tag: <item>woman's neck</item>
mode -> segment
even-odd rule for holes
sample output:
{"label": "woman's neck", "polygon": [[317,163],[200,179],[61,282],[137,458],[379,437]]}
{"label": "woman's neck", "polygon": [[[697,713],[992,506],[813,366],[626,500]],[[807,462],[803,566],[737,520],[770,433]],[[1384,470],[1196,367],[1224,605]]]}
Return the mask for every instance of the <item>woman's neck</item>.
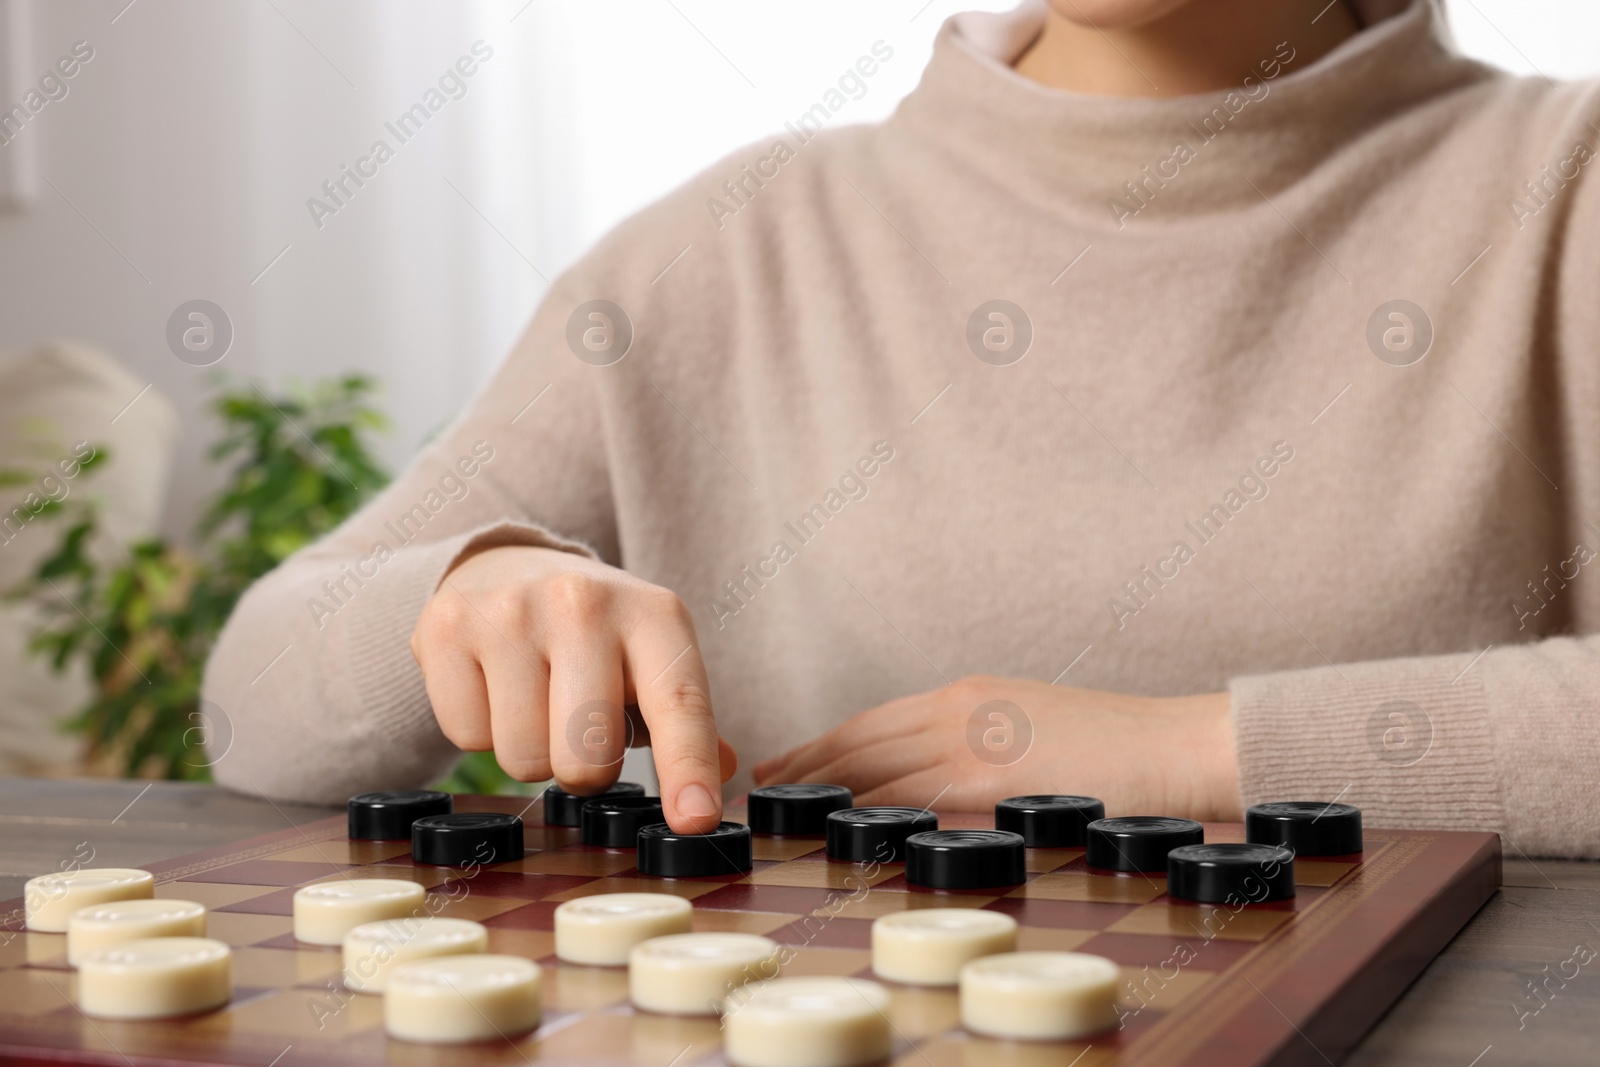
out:
{"label": "woman's neck", "polygon": [[1151,21],[1134,27],[1102,28],[1062,16],[1056,5],[1074,10],[1074,0],[1053,0],[1043,32],[1014,65],[1019,74],[1048,87],[1089,94],[1130,97],[1170,97],[1211,92],[1239,86],[1247,76],[1261,77],[1262,62],[1271,63],[1282,41],[1293,47],[1296,68],[1322,57],[1361,28],[1345,0],[1195,0]]}

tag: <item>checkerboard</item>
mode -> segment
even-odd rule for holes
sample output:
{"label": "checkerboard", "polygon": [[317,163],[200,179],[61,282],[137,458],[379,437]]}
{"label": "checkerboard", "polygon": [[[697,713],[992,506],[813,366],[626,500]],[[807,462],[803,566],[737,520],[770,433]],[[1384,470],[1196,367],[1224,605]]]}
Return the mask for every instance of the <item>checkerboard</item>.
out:
{"label": "checkerboard", "polygon": [[[1364,854],[1296,862],[1297,898],[1238,909],[1181,903],[1166,896],[1163,877],[1091,872],[1079,849],[1030,849],[1026,884],[1010,890],[939,892],[908,886],[900,863],[869,867],[827,860],[820,839],[755,836],[753,870],[746,875],[672,880],[639,876],[632,852],[585,847],[573,829],[543,825],[540,804],[507,797],[457,797],[457,810],[521,813],[527,852],[520,860],[466,872],[412,864],[408,842],[349,841],[342,816],[153,865],[157,896],[195,900],[209,908],[209,935],[234,946],[234,999],[220,1011],[158,1023],[89,1020],[74,1008],[75,976],[65,960],[65,935],[26,932],[15,916],[0,926],[0,1058],[28,1063],[346,1065],[387,1063],[441,1065],[584,1063],[676,1067],[723,1064],[717,1019],[655,1016],[629,1006],[625,969],[564,965],[553,956],[553,911],[562,900],[613,891],[668,892],[693,901],[695,929],[768,935],[787,948],[783,975],[870,976],[871,920],[901,909],[954,906],[1000,910],[1018,919],[1020,950],[1072,950],[1106,956],[1123,967],[1122,1028],[1089,1040],[1061,1043],[1006,1042],[971,1035],[960,1029],[956,991],[889,984],[895,1063],[923,1067],[1052,1067],[1315,1064],[1338,1060],[1500,885],[1500,849],[1496,835],[1368,829]],[[339,950],[299,944],[292,936],[292,894],[301,884],[341,877],[409,878],[427,887],[430,913],[482,921],[490,930],[490,951],[528,956],[543,966],[545,1016],[539,1030],[518,1039],[460,1048],[410,1045],[384,1035],[380,999],[342,988]],[[986,816],[941,815],[942,828],[991,826]],[[1208,825],[1208,842],[1243,840],[1237,825]]]}

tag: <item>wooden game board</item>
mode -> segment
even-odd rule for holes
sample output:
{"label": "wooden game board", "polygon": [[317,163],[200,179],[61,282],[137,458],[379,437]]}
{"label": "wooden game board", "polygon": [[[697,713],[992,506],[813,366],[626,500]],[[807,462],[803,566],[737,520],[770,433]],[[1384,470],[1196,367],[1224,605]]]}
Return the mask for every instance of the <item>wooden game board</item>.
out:
{"label": "wooden game board", "polygon": [[[552,910],[564,899],[606,891],[666,891],[694,900],[696,930],[754,931],[791,947],[785,975],[870,975],[869,932],[872,918],[909,907],[960,906],[1003,910],[1020,921],[1020,949],[1084,951],[1108,957],[1125,967],[1124,1029],[1085,1042],[1036,1044],[989,1040],[960,1030],[955,991],[890,986],[896,1064],[930,1067],[1051,1067],[1316,1064],[1339,1060],[1500,885],[1500,846],[1495,834],[1367,830],[1364,855],[1297,863],[1298,899],[1222,912],[1168,900],[1161,876],[1090,874],[1079,850],[1031,850],[1027,884],[1010,891],[942,893],[909,888],[898,864],[869,868],[826,861],[818,839],[756,837],[754,870],[746,876],[693,880],[645,879],[634,872],[632,852],[584,848],[574,830],[542,826],[538,804],[524,811],[528,852],[522,860],[464,873],[412,865],[407,843],[349,841],[342,816],[153,865],[159,896],[198,900],[211,908],[209,933],[235,947],[234,998],[228,1008],[183,1020],[144,1023],[88,1020],[73,1007],[75,974],[66,965],[64,935],[27,933],[15,918],[0,928],[0,1058],[24,1063],[313,1065],[598,1063],[678,1067],[722,1064],[717,1020],[651,1016],[628,1006],[625,970],[563,965],[553,958]],[[291,936],[292,887],[333,877],[408,877],[428,886],[434,913],[479,920],[490,928],[490,950],[531,956],[544,966],[544,1023],[519,1040],[460,1048],[409,1045],[385,1037],[379,999],[342,990],[339,950],[300,945]],[[522,799],[461,797],[456,810],[520,811]],[[1207,826],[1207,841],[1242,840],[1239,826]],[[943,816],[944,827],[988,825],[982,816]]]}

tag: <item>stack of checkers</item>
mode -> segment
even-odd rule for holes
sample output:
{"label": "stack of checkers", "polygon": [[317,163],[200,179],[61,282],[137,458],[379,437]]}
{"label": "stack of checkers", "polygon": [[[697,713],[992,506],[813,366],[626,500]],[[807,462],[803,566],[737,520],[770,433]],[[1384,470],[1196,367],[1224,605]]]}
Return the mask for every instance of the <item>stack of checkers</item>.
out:
{"label": "stack of checkers", "polygon": [[[1252,904],[1294,896],[1294,856],[1342,856],[1362,851],[1360,812],[1348,805],[1299,802],[1260,805],[1247,812],[1244,843],[1206,843],[1200,823],[1167,817],[1107,818],[1098,799],[1070,796],[1015,796],[995,806],[995,829],[940,830],[931,811],[899,807],[855,807],[849,790],[822,784],[755,789],[748,798],[749,825],[725,822],[706,835],[677,834],[666,825],[659,800],[624,782],[596,797],[578,797],[553,787],[544,794],[546,826],[576,827],[591,850],[634,849],[633,866],[642,877],[743,880],[752,869],[752,834],[824,838],[827,859],[855,865],[902,863],[907,884],[955,893],[1021,885],[1026,879],[1026,849],[1083,849],[1088,872],[1105,877],[1165,875],[1168,896],[1181,901]],[[553,908],[554,956],[571,967],[626,968],[628,998],[641,1011],[672,1016],[720,1016],[726,1057],[738,1067],[852,1067],[881,1060],[891,1052],[888,990],[867,977],[783,977],[787,950],[772,938],[732,929],[698,929],[691,900],[675,893],[626,891],[576,896]],[[542,1017],[541,967],[527,956],[489,952],[489,930],[476,921],[430,914],[422,880],[342,877],[301,886],[292,894],[293,936],[298,943],[340,948],[345,990],[382,997],[383,1026],[397,1040],[445,1044],[505,1039],[538,1029]],[[871,925],[871,970],[882,983],[956,989],[961,1024],[969,1032],[1008,1039],[1063,1042],[1117,1027],[1118,965],[1102,957],[1072,952],[1018,950],[1018,923],[1004,912],[970,907],[922,907],[882,914]],[[190,901],[153,898],[153,876],[139,869],[78,870],[32,879],[26,891],[28,929],[67,933],[68,961],[78,969],[78,1006],[91,1018],[146,1019],[195,1014],[226,1005],[232,992],[232,953],[226,942],[207,938],[207,908]],[[513,814],[454,811],[451,795],[426,790],[361,794],[348,803],[348,835],[356,841],[409,842],[413,865],[459,869],[516,863],[524,857],[523,822]]]}
{"label": "stack of checkers", "polygon": [[194,901],[154,898],[154,877],[144,870],[120,868],[73,869],[28,880],[25,889],[25,920],[28,930],[66,934],[68,963],[78,970],[77,994],[79,1007],[89,1016],[117,1019],[157,1018],[209,1010],[225,1004],[231,996],[232,951],[226,943],[206,937],[207,908]]}
{"label": "stack of checkers", "polygon": [[[424,886],[401,878],[334,879],[301,887],[293,896],[294,937],[299,942],[342,948],[344,986],[353,992],[382,995],[385,1027],[394,1037],[434,1043],[462,1043],[531,1030],[541,1022],[541,970],[535,962],[518,956],[488,953],[488,929],[474,921],[429,914]],[[413,863],[470,869],[514,860],[523,856],[523,826],[519,817],[494,813],[455,813],[451,795],[424,790],[360,794],[349,801],[349,836],[359,840],[410,840]]]}

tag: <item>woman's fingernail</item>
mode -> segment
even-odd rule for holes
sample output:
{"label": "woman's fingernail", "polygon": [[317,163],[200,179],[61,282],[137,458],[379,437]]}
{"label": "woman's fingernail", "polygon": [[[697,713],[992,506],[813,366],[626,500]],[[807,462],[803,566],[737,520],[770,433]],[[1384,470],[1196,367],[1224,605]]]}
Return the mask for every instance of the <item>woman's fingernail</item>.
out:
{"label": "woman's fingernail", "polygon": [[711,816],[717,814],[718,806],[709,792],[700,784],[691,784],[680,790],[677,799],[679,813],[687,817],[698,818]]}

